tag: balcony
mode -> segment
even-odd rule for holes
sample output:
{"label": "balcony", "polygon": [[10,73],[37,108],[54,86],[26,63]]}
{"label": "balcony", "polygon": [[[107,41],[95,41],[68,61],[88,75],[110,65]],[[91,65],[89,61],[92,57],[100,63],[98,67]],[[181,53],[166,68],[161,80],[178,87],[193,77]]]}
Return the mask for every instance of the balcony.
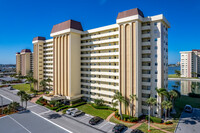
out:
{"label": "balcony", "polygon": [[114,32],[104,33],[99,34],[86,37],[81,38],[81,40],[85,40],[92,39],[100,38],[110,36],[118,35],[119,33],[119,31],[112,31]]}
{"label": "balcony", "polygon": [[117,72],[105,72],[91,71],[81,71],[81,74],[86,74],[97,75],[101,75],[104,76],[102,75],[111,76],[119,76],[119,73]]}
{"label": "balcony", "polygon": [[151,94],[151,90],[142,90],[142,93]]}
{"label": "balcony", "polygon": [[151,42],[142,42],[142,46],[150,46],[151,44]]}
{"label": "balcony", "polygon": [[44,71],[49,72],[53,72],[53,69],[44,69]]}
{"label": "balcony", "polygon": [[81,77],[81,79],[89,80],[96,81],[108,82],[115,83],[119,83],[119,79],[105,78],[91,77]]}
{"label": "balcony", "polygon": [[94,99],[98,99],[103,98],[103,100],[110,102],[112,102],[113,98],[110,98],[102,96],[98,96],[98,94],[94,95],[88,94],[82,94],[83,96]]}
{"label": "balcony", "polygon": [[142,30],[150,30],[152,28],[148,25],[146,26],[142,26]]}
{"label": "balcony", "polygon": [[142,69],[147,70],[151,70],[151,66],[142,66]]}
{"label": "balcony", "polygon": [[45,44],[44,47],[52,47],[53,45],[53,43],[49,44]]}
{"label": "balcony", "polygon": [[119,90],[119,86],[108,85],[104,84],[92,83],[81,82],[81,85],[83,85],[95,87],[104,88],[108,89]]}
{"label": "balcony", "polygon": [[119,47],[119,45],[113,45],[109,46],[104,46],[91,48],[86,48],[80,50],[82,51],[89,51],[102,50],[116,49],[120,48]]}
{"label": "balcony", "polygon": [[45,63],[49,63],[53,64],[53,61],[42,61]]}
{"label": "balcony", "polygon": [[114,38],[112,39],[108,39],[97,41],[89,42],[80,44],[82,45],[80,46],[84,46],[96,44],[108,43],[115,42],[119,42],[119,38]]}
{"label": "balcony", "polygon": [[81,57],[93,57],[106,56],[115,56],[119,55],[119,52],[109,52],[105,53],[101,53],[87,54],[81,54]]}
{"label": "balcony", "polygon": [[86,66],[82,65],[81,68],[88,68],[92,69],[90,68],[97,69],[119,69],[119,66],[114,66],[110,65],[109,67],[109,65],[105,66],[106,65],[102,66],[104,65],[96,65],[88,66],[84,65]]}
{"label": "balcony", "polygon": [[151,62],[151,58],[142,58],[142,61],[145,62]]}
{"label": "balcony", "polygon": [[47,48],[45,49],[43,50],[45,51],[53,51],[53,48]]}
{"label": "balcony", "polygon": [[44,59],[53,59],[53,56],[49,56],[51,57],[44,57]]}
{"label": "balcony", "polygon": [[142,85],[149,86],[151,86],[151,82],[142,82]]}
{"label": "balcony", "polygon": [[151,36],[151,34],[149,33],[145,33],[147,34],[142,34],[142,38],[150,38]]}
{"label": "balcony", "polygon": [[109,93],[110,96],[114,96],[115,93],[112,91],[107,91],[103,90],[93,89],[81,88],[81,90],[89,92],[101,94],[108,95]]}
{"label": "balcony", "polygon": [[142,74],[142,77],[151,78],[151,74]]}
{"label": "balcony", "polygon": [[145,54],[150,54],[151,52],[151,50],[142,50],[142,53]]}
{"label": "balcony", "polygon": [[47,53],[42,54],[44,55],[52,55],[53,57],[53,52],[49,52]]}
{"label": "balcony", "polygon": [[81,60],[82,63],[90,63],[103,62],[108,63],[119,62],[119,59],[93,59],[89,60],[90,59],[86,60]]}

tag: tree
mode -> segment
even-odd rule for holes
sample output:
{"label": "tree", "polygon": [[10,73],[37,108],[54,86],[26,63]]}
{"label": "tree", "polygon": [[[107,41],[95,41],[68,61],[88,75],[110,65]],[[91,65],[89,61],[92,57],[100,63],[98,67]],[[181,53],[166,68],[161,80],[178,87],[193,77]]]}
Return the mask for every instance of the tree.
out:
{"label": "tree", "polygon": [[23,100],[23,95],[26,94],[25,91],[20,91],[16,94],[19,96],[20,96],[21,101],[21,105],[23,108],[23,104],[24,98]]}
{"label": "tree", "polygon": [[[134,101],[137,100],[138,100],[136,96],[137,95],[133,95],[133,94],[129,96],[130,98],[130,105],[129,103],[130,107],[130,114],[129,119],[131,115],[132,113],[133,108],[134,110]],[[134,114],[134,116],[135,116],[135,115]]]}
{"label": "tree", "polygon": [[34,83],[34,84],[37,83],[37,80],[33,78],[33,74],[31,70],[26,77],[26,82],[28,82],[30,86],[30,92],[32,87],[31,84]]}
{"label": "tree", "polygon": [[95,99],[94,102],[97,106],[102,106],[104,104],[104,100],[102,98],[100,99]]}
{"label": "tree", "polygon": [[123,118],[121,108],[121,104],[124,103],[126,104],[127,102],[120,92],[118,91],[117,91],[114,96],[112,101],[117,101],[119,105],[119,109],[121,120],[123,120]]}
{"label": "tree", "polygon": [[48,83],[49,90],[50,90],[51,84],[49,84],[53,81],[49,78],[46,80]]}
{"label": "tree", "polygon": [[191,71],[192,77],[197,77],[198,74],[196,72],[192,72]]}
{"label": "tree", "polygon": [[164,96],[168,98],[169,98],[169,96],[168,91],[164,88],[157,89],[156,87],[156,90],[158,94],[161,98]]}
{"label": "tree", "polygon": [[164,101],[163,100],[162,105],[165,110],[165,121],[167,121],[166,117],[167,119],[167,112],[168,108],[170,113],[170,110],[172,107],[173,106],[171,101]]}
{"label": "tree", "polygon": [[113,100],[112,103],[113,109],[116,109],[116,107],[118,104],[118,102],[116,101],[114,102]]}
{"label": "tree", "polygon": [[148,110],[149,116],[148,127],[148,131],[150,131],[150,121],[151,113],[151,109],[153,106],[154,105],[157,103],[156,98],[151,97],[147,99],[146,102],[149,106],[149,112]]}
{"label": "tree", "polygon": [[169,91],[170,100],[171,100],[173,107],[174,109],[174,101],[178,96],[177,92],[173,90]]}
{"label": "tree", "polygon": [[42,86],[44,91],[46,90],[46,88],[47,84],[45,79],[44,78],[41,82],[40,80],[40,85]]}
{"label": "tree", "polygon": [[27,109],[27,101],[31,100],[32,99],[30,95],[25,93],[22,97],[25,102],[25,109]]}
{"label": "tree", "polygon": [[19,106],[19,103],[15,102],[13,102],[9,104],[8,107],[9,111],[14,112],[16,111]]}
{"label": "tree", "polygon": [[175,74],[180,77],[181,73],[180,74],[180,70],[175,70]]}

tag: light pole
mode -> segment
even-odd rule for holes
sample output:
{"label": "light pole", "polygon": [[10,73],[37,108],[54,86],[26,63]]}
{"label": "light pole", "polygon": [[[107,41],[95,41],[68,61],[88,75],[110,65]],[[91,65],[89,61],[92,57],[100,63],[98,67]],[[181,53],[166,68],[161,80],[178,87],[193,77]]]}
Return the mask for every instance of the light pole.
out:
{"label": "light pole", "polygon": [[150,133],[150,112],[151,108],[150,110],[151,106],[149,104],[149,113],[148,126],[148,130]]}

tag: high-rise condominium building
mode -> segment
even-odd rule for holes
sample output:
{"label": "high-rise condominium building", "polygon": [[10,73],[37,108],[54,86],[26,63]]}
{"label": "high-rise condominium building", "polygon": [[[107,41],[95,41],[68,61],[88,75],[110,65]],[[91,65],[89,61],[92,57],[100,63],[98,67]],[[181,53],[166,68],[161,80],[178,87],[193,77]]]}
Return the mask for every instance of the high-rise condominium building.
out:
{"label": "high-rise condominium building", "polygon": [[193,50],[191,51],[182,51],[180,52],[181,56],[181,64],[180,62],[181,70],[181,77],[198,77],[200,74],[200,50]]}
{"label": "high-rise condominium building", "polygon": [[[34,49],[34,75],[37,80],[40,81],[46,78],[51,78],[53,86],[53,96],[43,96],[48,100],[53,100],[66,99],[70,101],[76,100],[81,98],[90,101],[102,98],[107,104],[111,104],[114,95],[117,90],[128,100],[130,95],[136,95],[138,99],[134,101],[134,109],[133,114],[139,116],[148,112],[148,107],[145,101],[151,96],[157,98],[158,104],[151,113],[157,116],[161,116],[161,109],[160,105],[161,99],[157,95],[156,88],[168,88],[168,29],[170,24],[162,14],[149,17],[144,17],[143,12],[136,8],[119,13],[116,20],[116,24],[114,24],[84,31],[80,22],[70,20],[54,25],[50,35],[53,39],[46,40],[44,37],[37,37],[33,39]],[[130,110],[130,107],[122,105],[122,111],[127,114]],[[43,89],[38,83],[35,89]]]}
{"label": "high-rise condominium building", "polygon": [[32,54],[30,49],[24,49],[22,50],[20,51],[22,52],[17,52],[16,55],[16,73],[18,74],[22,74],[20,75],[26,76],[29,72],[33,70],[33,65]]}

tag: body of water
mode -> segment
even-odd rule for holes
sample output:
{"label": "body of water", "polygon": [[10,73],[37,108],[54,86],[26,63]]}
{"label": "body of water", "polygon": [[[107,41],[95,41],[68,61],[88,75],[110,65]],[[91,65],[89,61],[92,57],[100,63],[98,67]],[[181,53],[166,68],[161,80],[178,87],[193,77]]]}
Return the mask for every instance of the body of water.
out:
{"label": "body of water", "polygon": [[168,67],[168,74],[175,74],[175,70],[180,70],[180,67]]}

